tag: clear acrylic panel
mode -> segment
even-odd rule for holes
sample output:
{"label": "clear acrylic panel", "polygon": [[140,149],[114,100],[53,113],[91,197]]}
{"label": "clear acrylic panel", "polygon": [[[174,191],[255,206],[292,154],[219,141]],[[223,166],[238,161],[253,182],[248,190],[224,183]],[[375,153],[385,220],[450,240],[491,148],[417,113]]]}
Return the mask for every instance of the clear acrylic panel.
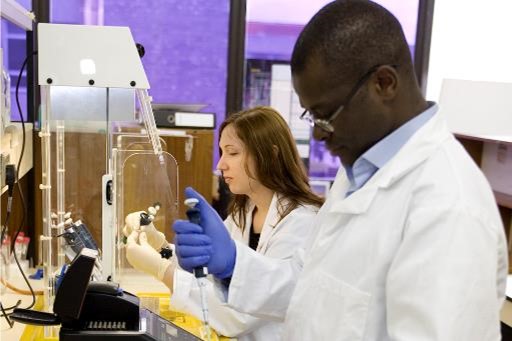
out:
{"label": "clear acrylic panel", "polygon": [[[78,109],[73,100],[82,89],[41,86],[42,99],[41,122],[42,176],[41,187],[43,200],[42,214],[43,218],[43,234],[41,238],[45,283],[44,291],[45,297],[45,310],[52,311],[56,290],[68,264],[79,251],[80,247],[98,248],[101,244],[102,218],[102,177],[108,170],[108,158],[107,147],[108,135],[107,104],[90,109],[86,113],[83,109]],[[55,328],[47,327],[44,333],[48,338],[57,334]],[[78,236],[87,239],[92,245],[77,245]],[[80,117],[74,116],[78,111],[85,114]],[[103,88],[103,97],[108,92]],[[102,276],[97,269],[96,273],[98,277]],[[93,116],[95,120],[86,120]]]}
{"label": "clear acrylic panel", "polygon": [[[139,132],[130,132],[123,131],[119,132],[113,132],[113,147],[121,151],[130,151],[128,150],[138,151],[145,150],[152,151],[153,147],[149,138],[147,135],[143,135]],[[164,139],[160,138],[160,143],[163,150],[167,150],[167,144]]]}
{"label": "clear acrylic panel", "polygon": [[[116,280],[122,285],[128,274],[133,281],[133,276],[136,272],[126,260],[125,249],[126,236],[122,233],[126,216],[131,213],[141,211],[148,211],[148,207],[153,206],[157,203],[160,207],[153,221],[155,228],[164,234],[169,242],[171,235],[170,227],[178,215],[178,166],[174,157],[167,152],[163,152],[163,164],[154,153],[151,146],[151,150],[134,149],[128,150],[114,150],[114,177],[115,199],[116,204],[114,224],[117,231],[116,270]],[[145,274],[137,273],[137,278],[141,277],[148,285],[158,280]],[[131,140],[127,145],[132,147],[137,146],[137,139],[130,136],[124,136],[127,142]]]}

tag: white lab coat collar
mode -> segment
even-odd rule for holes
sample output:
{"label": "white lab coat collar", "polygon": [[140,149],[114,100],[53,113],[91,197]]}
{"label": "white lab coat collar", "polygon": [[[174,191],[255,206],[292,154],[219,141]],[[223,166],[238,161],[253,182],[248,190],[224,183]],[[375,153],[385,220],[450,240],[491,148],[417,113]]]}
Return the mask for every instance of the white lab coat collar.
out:
{"label": "white lab coat collar", "polygon": [[[279,201],[282,197],[280,194],[274,193],[263,226],[260,236],[259,242],[256,251],[262,252],[266,249],[271,238],[278,228],[276,226],[279,221],[280,217],[278,208],[279,206]],[[253,202],[249,200],[248,209],[246,213],[245,228],[243,234],[243,240],[248,244],[249,239],[250,235],[250,228],[252,225],[252,216],[255,206]],[[282,204],[286,205],[288,203],[288,199],[284,199]]]}
{"label": "white lab coat collar", "polygon": [[329,195],[329,212],[335,212],[353,214],[361,214],[366,212],[378,191],[391,186],[397,181],[411,170],[419,165],[433,153],[440,145],[445,140],[453,137],[448,130],[444,118],[436,113],[427,123],[418,130],[402,148],[384,167],[378,170],[362,188],[352,194],[348,197],[344,197],[350,185],[349,181],[343,168],[339,170]]}
{"label": "white lab coat collar", "polygon": [[[280,194],[274,193],[261,233],[259,243],[256,251],[260,252],[264,252],[267,248],[269,242],[271,238],[279,228],[277,225],[280,219],[279,208],[280,206],[279,201],[282,197]],[[282,200],[282,202],[284,205],[288,204],[288,200],[286,199]]]}

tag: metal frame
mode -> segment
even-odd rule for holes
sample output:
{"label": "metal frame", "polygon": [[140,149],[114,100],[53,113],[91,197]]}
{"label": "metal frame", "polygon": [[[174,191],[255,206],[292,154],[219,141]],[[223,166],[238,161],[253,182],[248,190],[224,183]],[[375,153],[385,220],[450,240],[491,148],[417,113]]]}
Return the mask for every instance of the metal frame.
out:
{"label": "metal frame", "polygon": [[[37,56],[33,55],[29,59],[27,65],[27,114],[26,120],[29,122],[34,122],[38,121],[37,108],[39,108],[41,102],[40,93],[38,89],[38,71]],[[38,23],[50,23],[50,0],[32,0],[32,9]],[[27,32],[26,41],[26,51],[37,51],[37,25],[34,25],[34,28],[32,32]]]}
{"label": "metal frame", "polygon": [[226,98],[226,115],[242,110],[244,87],[243,89],[244,79],[245,50],[246,4],[248,0],[230,0],[229,36],[228,53],[228,72]]}
{"label": "metal frame", "polygon": [[[246,14],[247,0],[230,0],[229,42],[228,55],[228,71],[226,105],[226,111],[227,115],[243,109],[245,50],[245,40]],[[423,95],[426,95],[432,29],[435,0],[419,0],[415,50],[414,53],[414,62],[415,72]]]}
{"label": "metal frame", "polygon": [[418,14],[414,60],[415,72],[422,92],[424,96],[426,95],[428,74],[429,61],[432,29],[434,9],[434,4],[435,0],[419,0]]}

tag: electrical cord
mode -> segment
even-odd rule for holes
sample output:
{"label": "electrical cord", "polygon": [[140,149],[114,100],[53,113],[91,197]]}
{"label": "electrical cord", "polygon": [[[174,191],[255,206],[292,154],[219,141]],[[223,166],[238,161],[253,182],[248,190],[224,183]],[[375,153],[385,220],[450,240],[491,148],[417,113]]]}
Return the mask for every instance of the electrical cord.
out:
{"label": "electrical cord", "polygon": [[10,164],[6,165],[5,172],[5,181],[8,188],[8,197],[6,217],[3,224],[3,227],[0,239],[3,243],[9,220],[12,208],[12,203],[14,187],[16,182],[16,170],[14,165]]}
{"label": "electrical cord", "polygon": [[[5,181],[8,187],[8,199],[6,217],[4,221],[1,235],[0,240],[3,246],[4,238],[9,220],[12,207],[12,203],[13,191],[16,179],[15,170],[14,165],[7,165],[6,170]],[[4,308],[2,303],[0,302],[1,317],[5,318],[10,328],[13,326],[13,322],[9,318],[7,312],[16,308],[21,304],[21,300],[18,300],[16,304],[10,307]],[[7,265],[8,264],[7,260],[10,255],[10,251],[7,255],[2,252],[0,254],[2,258],[2,263]],[[3,284],[3,278],[0,278],[0,280]]]}
{"label": "electrical cord", "polygon": [[[26,309],[30,309],[34,306],[36,301],[35,297],[35,293],[22,268],[15,252],[14,251],[15,242],[25,222],[27,213],[27,209],[19,180],[19,172],[16,172],[15,178],[22,208],[22,217],[18,228],[12,239],[10,252],[11,252],[23,278],[29,289],[32,297],[32,302]],[[22,75],[28,61],[31,57],[37,54],[37,50],[26,56],[19,73],[16,85],[15,95],[17,107],[19,112],[22,125],[22,145],[20,155],[16,169],[19,170],[22,162],[25,149],[26,131],[24,118],[19,99],[19,88]],[[8,310],[12,310],[16,307],[9,307],[13,309],[4,309],[2,305],[1,309],[3,318],[4,316],[12,328],[12,322],[7,316],[11,313],[7,313]],[[5,234],[7,224],[5,224],[1,232],[2,238]],[[6,217],[6,221],[7,223],[10,216],[10,212],[8,210]],[[12,203],[12,195],[10,198]]]}
{"label": "electrical cord", "polygon": [[16,239],[24,224],[27,212],[24,198],[21,187],[19,183],[19,172],[25,149],[26,131],[25,125],[25,121],[23,116],[23,112],[19,100],[19,88],[22,74],[25,68],[29,58],[37,54],[37,51],[34,51],[27,56],[24,61],[20,70],[17,81],[16,86],[16,102],[18,110],[20,115],[20,119],[22,124],[22,145],[19,159],[16,168],[18,171],[16,175],[16,179],[17,187],[19,193],[22,206],[23,210],[22,218],[18,229],[11,243],[11,253],[13,252]]}
{"label": "electrical cord", "polygon": [[[19,307],[22,302],[21,300],[18,300],[16,304],[12,306],[4,309],[2,305],[2,309],[8,310],[12,310],[18,307]],[[0,283],[2,283],[4,285],[9,288],[10,284],[5,282],[3,278],[0,278]],[[2,260],[6,265],[7,263],[5,256],[6,257],[7,256],[2,253],[0,253],[0,256],[4,259]],[[1,315],[0,317],[2,317],[5,315]],[[11,289],[12,290],[16,291],[17,290]],[[1,306],[1,301],[0,304]]]}
{"label": "electrical cord", "polygon": [[[32,295],[32,292],[28,290],[24,290],[17,287],[8,282],[3,280],[4,279],[0,279],[0,283],[13,291],[22,295]],[[44,292],[41,290],[35,290],[34,293],[36,295],[43,295]],[[18,306],[17,305],[12,307],[5,309],[13,309]]]}
{"label": "electrical cord", "polygon": [[5,318],[9,326],[9,328],[12,328],[14,324],[14,322],[10,320],[9,316],[10,315],[6,313],[6,311],[3,306],[1,302],[0,303],[0,309],[2,313],[2,317],[6,317]]}
{"label": "electrical cord", "polygon": [[[6,175],[5,177],[8,188],[8,198],[6,218],[3,226],[6,227],[8,224],[12,207],[12,200],[14,187],[16,180],[16,173],[14,165],[6,165]],[[17,307],[21,304],[21,300],[17,300],[19,301],[13,306],[6,308],[5,309],[2,304],[1,308],[3,313],[4,314],[0,316],[5,316],[5,311],[12,310]],[[0,278],[0,283],[12,290],[22,293],[23,292],[16,289],[10,284],[5,282],[4,278]],[[2,259],[2,263],[8,264],[7,260],[10,254],[10,251],[7,255],[2,252],[0,255]],[[4,228],[0,240],[3,241],[5,236],[6,228]]]}
{"label": "electrical cord", "polygon": [[[5,172],[5,181],[8,187],[8,197],[6,217],[3,224],[3,227],[0,239],[3,245],[4,238],[7,228],[9,221],[12,208],[12,204],[13,194],[14,189],[16,180],[16,175],[15,166],[11,164],[12,165],[6,165]],[[7,312],[16,308],[22,303],[19,299],[18,302],[13,306],[6,308],[5,309],[0,301],[0,308],[2,312],[1,317],[5,318],[11,329],[14,323],[10,320]],[[1,251],[2,263],[7,265],[10,253],[5,254]],[[0,282],[5,285],[4,283],[4,279],[0,277]]]}

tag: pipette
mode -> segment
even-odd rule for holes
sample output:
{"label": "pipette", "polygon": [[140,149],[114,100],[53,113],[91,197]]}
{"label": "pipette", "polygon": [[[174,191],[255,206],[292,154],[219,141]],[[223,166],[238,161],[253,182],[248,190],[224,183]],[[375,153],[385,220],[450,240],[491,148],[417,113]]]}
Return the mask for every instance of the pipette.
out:
{"label": "pipette", "polygon": [[[206,297],[206,289],[207,281],[206,277],[208,273],[207,267],[206,266],[202,267],[198,267],[194,269],[194,274],[197,280],[200,292],[201,307],[202,309],[204,325],[204,330],[207,340],[209,341],[211,340],[210,329],[208,319],[208,307]],[[188,217],[190,222],[200,225],[200,211],[196,206],[199,200],[195,198],[190,198],[183,201],[189,208],[186,213]]]}

